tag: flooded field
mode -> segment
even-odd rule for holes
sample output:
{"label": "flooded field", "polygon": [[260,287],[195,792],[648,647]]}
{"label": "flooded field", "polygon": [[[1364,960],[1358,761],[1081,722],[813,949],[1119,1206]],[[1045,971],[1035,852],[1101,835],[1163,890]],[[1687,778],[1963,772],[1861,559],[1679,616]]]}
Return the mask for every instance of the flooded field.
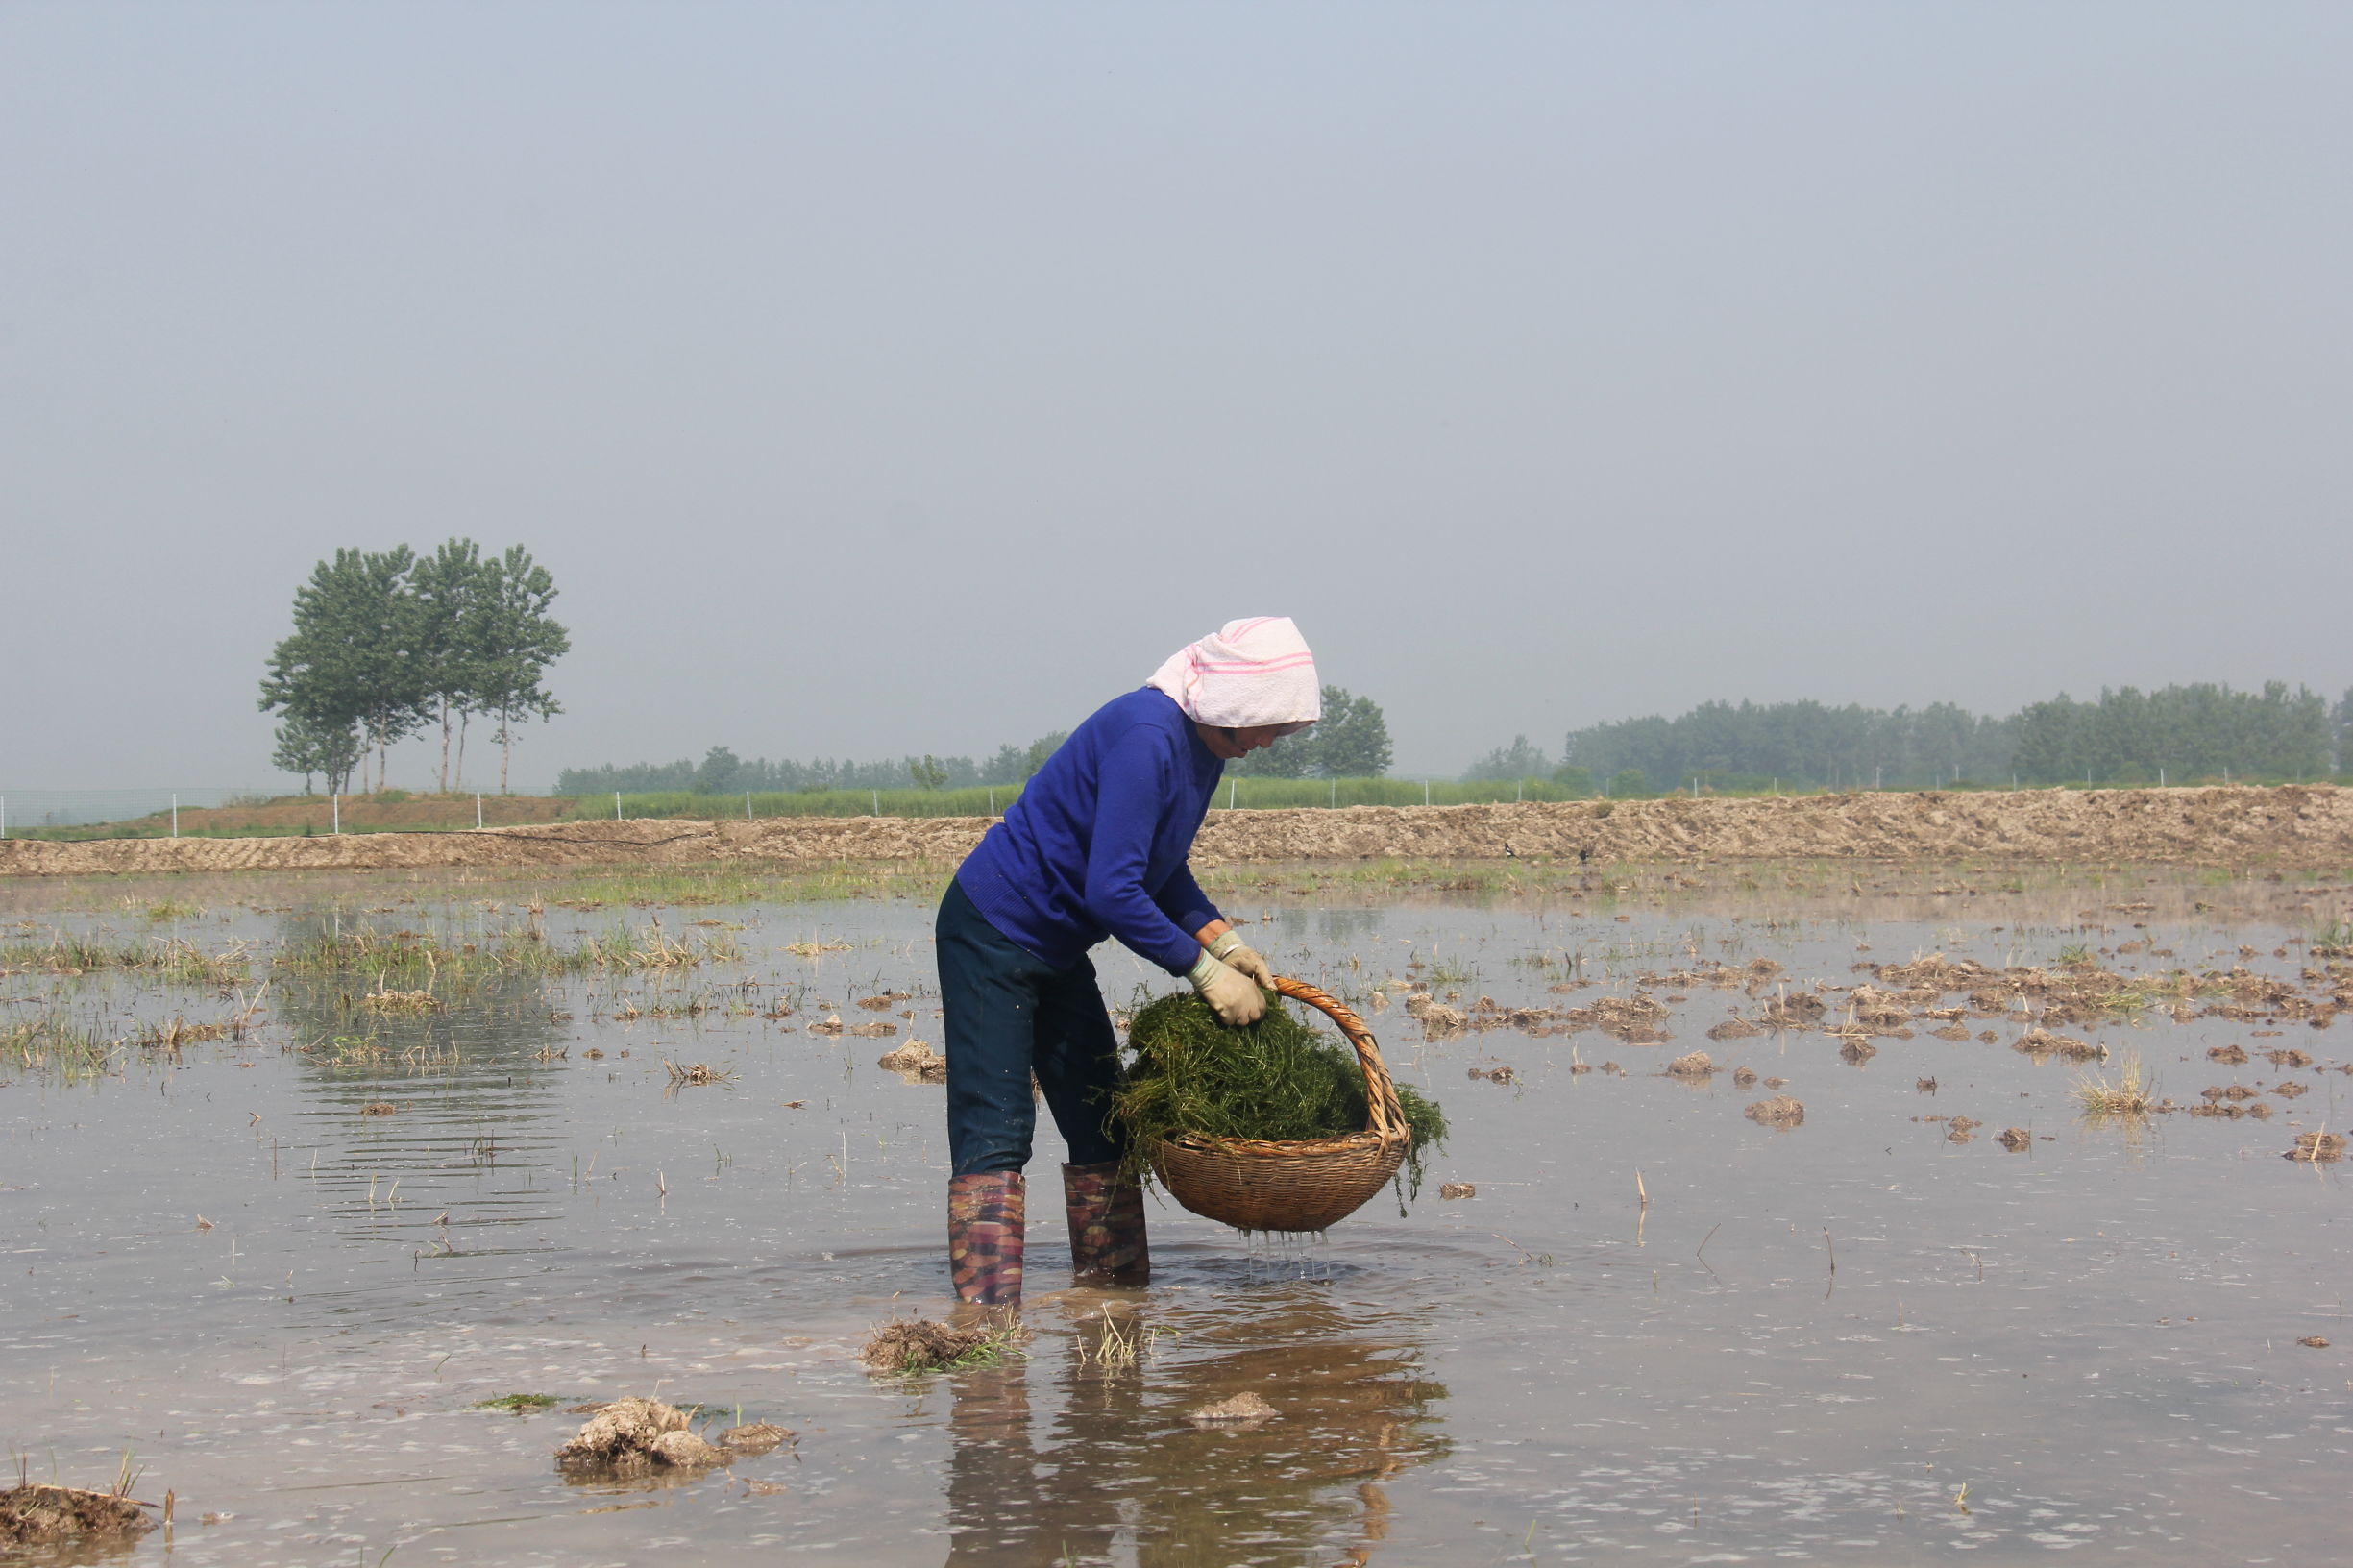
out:
{"label": "flooded field", "polygon": [[[1251,1238],[1155,1204],[1155,1282],[1144,1291],[1066,1290],[1049,1130],[1038,1151],[1026,1340],[994,1364],[917,1379],[870,1375],[856,1351],[890,1317],[946,1316],[942,1088],[876,1058],[938,1032],[926,878],[876,885],[608,890],[355,875],[0,886],[0,1433],[32,1480],[106,1487],[129,1457],[139,1499],[177,1494],[171,1530],[35,1561],[578,1564],[805,1558],[852,1564],[2013,1561],[2075,1551],[2177,1565],[2333,1560],[2353,1521],[2353,1335],[2346,1172],[2328,1159],[2353,1098],[2346,884],[2175,870],[2061,874],[1807,867],[1564,875],[1532,894],[1494,867],[1398,876],[1256,870],[1213,889],[1272,960],[1363,1010],[1399,1077],[1441,1099],[1455,1131],[1417,1199],[1382,1198],[1319,1239]],[[596,1404],[628,1394],[699,1406],[714,1427],[772,1421],[794,1436],[724,1466],[634,1481],[560,1472],[551,1456]],[[1115,1007],[1172,982],[1110,947],[1097,958]],[[1203,1426],[1192,1412],[1246,1392],[1272,1416]]]}

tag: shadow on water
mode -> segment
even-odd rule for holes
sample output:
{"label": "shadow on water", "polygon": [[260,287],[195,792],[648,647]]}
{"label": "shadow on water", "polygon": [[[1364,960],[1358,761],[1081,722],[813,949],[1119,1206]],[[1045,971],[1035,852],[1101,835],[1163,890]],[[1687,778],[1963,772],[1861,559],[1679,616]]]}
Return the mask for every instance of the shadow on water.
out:
{"label": "shadow on water", "polygon": [[[1446,1452],[1437,1409],[1447,1390],[1421,1374],[1421,1343],[1410,1323],[1392,1316],[1374,1334],[1314,1284],[1294,1284],[1262,1291],[1242,1310],[1136,1309],[1121,1299],[1075,1291],[1059,1304],[1071,1321],[1067,1348],[953,1379],[947,1521],[954,1568],[1108,1559],[1124,1541],[1144,1568],[1194,1568],[1289,1557],[1312,1546],[1337,1551],[1339,1561],[1362,1561],[1385,1535],[1389,1505],[1382,1483]],[[1265,1398],[1277,1414],[1238,1425],[1198,1426],[1189,1413],[1242,1393]],[[1145,1347],[1140,1360],[1123,1360],[1121,1340]],[[1161,1352],[1163,1335],[1180,1349]]]}

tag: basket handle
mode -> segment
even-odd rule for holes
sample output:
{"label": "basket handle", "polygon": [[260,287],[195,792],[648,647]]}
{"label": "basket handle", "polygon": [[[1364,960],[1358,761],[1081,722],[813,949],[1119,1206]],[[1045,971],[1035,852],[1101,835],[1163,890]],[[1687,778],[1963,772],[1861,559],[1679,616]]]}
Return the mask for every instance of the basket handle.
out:
{"label": "basket handle", "polygon": [[1388,1071],[1372,1034],[1358,1015],[1323,990],[1291,977],[1276,976],[1274,989],[1282,995],[1306,1003],[1327,1015],[1352,1044],[1366,1082],[1369,1130],[1385,1142],[1411,1136]]}

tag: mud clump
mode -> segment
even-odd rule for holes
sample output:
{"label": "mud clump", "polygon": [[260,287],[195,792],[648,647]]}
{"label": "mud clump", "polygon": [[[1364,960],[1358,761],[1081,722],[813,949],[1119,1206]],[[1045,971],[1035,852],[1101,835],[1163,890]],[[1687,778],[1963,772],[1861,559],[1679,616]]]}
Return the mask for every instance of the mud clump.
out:
{"label": "mud clump", "polygon": [[1665,1069],[1666,1075],[1690,1080],[1704,1080],[1717,1070],[1706,1052],[1695,1051],[1679,1057],[1670,1062]]}
{"label": "mud clump", "polygon": [[1973,1140],[1975,1130],[1984,1124],[1979,1120],[1960,1115],[1950,1118],[1948,1130],[1948,1140],[1956,1143],[1966,1143]]}
{"label": "mud clump", "polygon": [[86,1538],[132,1537],[155,1528],[141,1505],[117,1492],[102,1492],[50,1484],[29,1482],[0,1490],[0,1546],[26,1546],[60,1543]]}
{"label": "mud clump", "polygon": [[1199,1407],[1188,1412],[1188,1418],[1195,1425],[1203,1428],[1254,1426],[1278,1417],[1279,1411],[1268,1402],[1253,1392],[1241,1392],[1225,1399]]}
{"label": "mud clump", "polygon": [[901,1074],[909,1083],[944,1083],[947,1073],[946,1059],[935,1052],[928,1042],[912,1039],[905,1044],[887,1052],[877,1059],[878,1067]]}
{"label": "mud clump", "polygon": [[1999,1135],[1996,1140],[2011,1153],[2024,1152],[2030,1147],[2033,1139],[2030,1132],[2025,1128],[2010,1127]]}
{"label": "mud clump", "polygon": [[2210,1048],[2207,1053],[2209,1059],[2219,1064],[2233,1066],[2243,1065],[2249,1061],[2249,1055],[2243,1047],[2234,1044]]}
{"label": "mud clump", "polygon": [[2028,1029],[2013,1045],[2015,1050],[2040,1060],[2054,1058],[2066,1061],[2077,1062],[2105,1058],[2106,1048],[2049,1031],[2039,1026]]}
{"label": "mud clump", "polygon": [[757,1455],[771,1451],[795,1435],[791,1430],[770,1422],[754,1422],[729,1428],[717,1434],[718,1445],[739,1454]]}
{"label": "mud clump", "polygon": [[2341,1135],[2324,1132],[2309,1132],[2298,1135],[2292,1147],[2283,1158],[2303,1163],[2333,1163],[2342,1160],[2346,1154],[2347,1139]]}
{"label": "mud clump", "polygon": [[2297,1343],[2302,1347],[2317,1349],[2325,1349],[2330,1347],[2330,1342],[2325,1336],[2317,1335],[2309,1335],[2298,1339]]}
{"label": "mud clump", "polygon": [[1448,1200],[1468,1199],[1476,1196],[1477,1189],[1475,1184],[1467,1183],[1448,1183],[1440,1185],[1439,1198]]}
{"label": "mud clump", "polygon": [[1013,1332],[1002,1326],[956,1327],[927,1319],[895,1319],[879,1327],[860,1352],[859,1360],[871,1371],[894,1374],[907,1374],[942,1370],[988,1349],[1006,1343]]}
{"label": "mud clump", "polygon": [[1749,1105],[1744,1114],[1747,1117],[1762,1125],[1778,1129],[1794,1128],[1803,1123],[1805,1112],[1802,1104],[1792,1096],[1777,1095]]}
{"label": "mud clump", "polygon": [[1717,1041],[1754,1037],[1765,1032],[1760,1026],[1736,1016],[1717,1024],[1706,1031],[1707,1038]]}
{"label": "mud clump", "polygon": [[1778,1028],[1804,1028],[1817,1023],[1826,1015],[1827,1009],[1821,997],[1809,992],[1798,992],[1776,1000],[1766,1008],[1765,1020],[1769,1025]]}
{"label": "mud clump", "polygon": [[1759,1080],[1757,1074],[1750,1067],[1744,1066],[1734,1068],[1732,1076],[1735,1087],[1746,1089],[1753,1087]]}
{"label": "mud clump", "polygon": [[734,1456],[712,1445],[689,1431],[690,1413],[658,1401],[629,1397],[607,1404],[591,1416],[576,1435],[554,1451],[558,1467],[569,1470],[601,1470],[624,1473],[660,1468],[702,1468],[728,1462]]}
{"label": "mud clump", "polygon": [[1604,997],[1596,1000],[1590,1010],[1595,1027],[1626,1043],[1660,1043],[1672,1038],[1663,1029],[1667,1016],[1665,1006],[1647,994],[1632,997]]}

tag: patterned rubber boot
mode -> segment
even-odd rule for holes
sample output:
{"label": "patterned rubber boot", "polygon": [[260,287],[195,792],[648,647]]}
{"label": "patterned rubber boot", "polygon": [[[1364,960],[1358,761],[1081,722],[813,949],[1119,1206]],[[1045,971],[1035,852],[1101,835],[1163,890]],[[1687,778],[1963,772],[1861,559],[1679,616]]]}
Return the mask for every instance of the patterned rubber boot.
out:
{"label": "patterned rubber boot", "polygon": [[1025,1198],[1023,1174],[1017,1171],[979,1173],[951,1178],[948,1204],[949,1259],[955,1292],[961,1301],[976,1305],[1018,1308],[1021,1297]]}
{"label": "patterned rubber boot", "polygon": [[1134,1178],[1122,1179],[1117,1161],[1083,1165],[1062,1165],[1074,1277],[1081,1284],[1141,1286],[1149,1282],[1150,1264],[1141,1189]]}

